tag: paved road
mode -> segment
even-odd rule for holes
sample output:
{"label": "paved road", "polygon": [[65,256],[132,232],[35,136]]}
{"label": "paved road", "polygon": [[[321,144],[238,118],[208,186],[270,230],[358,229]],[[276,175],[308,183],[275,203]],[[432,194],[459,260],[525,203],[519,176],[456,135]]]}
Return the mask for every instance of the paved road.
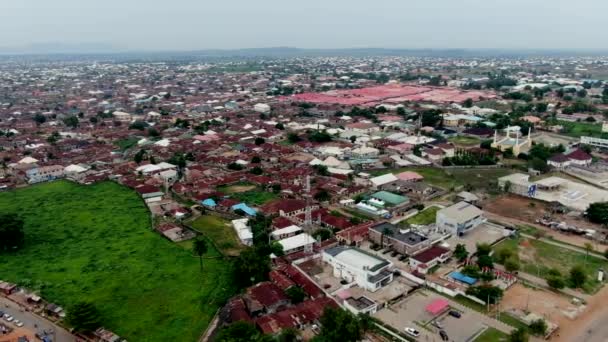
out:
{"label": "paved road", "polygon": [[[54,331],[54,342],[72,342],[76,341],[76,338],[66,330],[45,319],[31,313],[23,311],[17,304],[5,298],[0,297],[0,311],[7,313],[24,323],[24,328],[28,329],[34,332],[40,332],[44,330],[49,331]],[[33,326],[37,324],[37,328]]]}

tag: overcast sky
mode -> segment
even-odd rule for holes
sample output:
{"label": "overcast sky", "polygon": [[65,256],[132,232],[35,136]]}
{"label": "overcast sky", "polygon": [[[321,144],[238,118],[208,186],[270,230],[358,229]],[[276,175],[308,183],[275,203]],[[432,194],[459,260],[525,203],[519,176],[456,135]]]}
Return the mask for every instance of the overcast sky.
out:
{"label": "overcast sky", "polygon": [[385,47],[392,48],[608,48],[608,40],[605,27],[608,10],[608,0],[302,0],[298,1],[282,0],[0,0],[0,47],[10,47],[52,43],[112,45],[121,50],[190,50],[214,48],[222,49],[285,46],[307,48]]}

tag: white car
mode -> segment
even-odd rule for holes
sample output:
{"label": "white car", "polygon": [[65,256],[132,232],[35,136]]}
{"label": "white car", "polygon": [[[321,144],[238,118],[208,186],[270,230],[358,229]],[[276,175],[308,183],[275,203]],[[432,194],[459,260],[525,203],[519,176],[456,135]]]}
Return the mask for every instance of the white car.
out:
{"label": "white car", "polygon": [[4,321],[11,322],[14,320],[14,319],[15,318],[9,315],[5,315],[4,319],[6,320]]}
{"label": "white car", "polygon": [[405,332],[412,336],[417,337],[421,334],[420,333],[419,331],[415,329],[410,327],[407,327],[403,330],[405,330]]}
{"label": "white car", "polygon": [[24,323],[18,320],[14,320],[13,324],[18,327],[23,327],[24,325]]}

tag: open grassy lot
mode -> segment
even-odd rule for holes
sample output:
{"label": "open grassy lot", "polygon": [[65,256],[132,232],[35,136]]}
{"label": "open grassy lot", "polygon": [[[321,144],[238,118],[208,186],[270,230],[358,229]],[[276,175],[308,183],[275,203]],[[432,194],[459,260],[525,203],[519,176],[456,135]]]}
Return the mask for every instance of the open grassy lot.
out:
{"label": "open grassy lot", "polygon": [[515,239],[507,239],[495,246],[494,249],[499,250],[505,248],[517,251],[519,256],[521,270],[527,273],[544,278],[548,277],[550,269],[558,269],[566,281],[567,286],[569,286],[568,276],[571,268],[578,265],[583,267],[587,275],[587,279],[582,289],[587,293],[594,293],[600,289],[602,285],[597,279],[597,272],[599,268],[608,269],[608,261],[603,258],[591,255],[587,256],[583,253],[547,243],[536,239],[519,238]]}
{"label": "open grassy lot", "polygon": [[220,249],[224,254],[233,256],[239,254],[241,247],[236,233],[232,227],[230,221],[221,217],[213,215],[206,215],[200,217],[189,223],[191,227],[200,232],[206,237],[213,241],[216,247]]}
{"label": "open grassy lot", "polygon": [[448,141],[453,143],[457,145],[471,146],[476,145],[478,145],[482,142],[479,138],[467,136],[455,136],[457,137],[449,138]]}
{"label": "open grassy lot", "polygon": [[234,193],[229,196],[234,199],[245,203],[249,205],[256,206],[263,205],[278,198],[278,196],[271,192],[255,189],[257,190],[253,190],[242,192]]}
{"label": "open grassy lot", "polygon": [[375,176],[391,173],[396,174],[406,171],[413,171],[418,173],[424,177],[424,181],[432,185],[448,190],[469,184],[475,189],[486,189],[494,181],[501,177],[514,173],[515,171],[507,168],[487,169],[444,169],[428,167],[414,168],[408,167],[406,168],[390,169],[384,170],[372,171],[371,173]]}
{"label": "open grassy lot", "polygon": [[218,187],[217,190],[223,193],[228,195],[245,192],[250,191],[256,189],[256,185],[250,183],[244,182],[240,182],[240,183],[229,185],[223,185]]}
{"label": "open grassy lot", "polygon": [[490,327],[487,328],[487,329],[474,340],[474,342],[492,342],[507,341],[508,339],[508,335],[494,328]]}
{"label": "open grassy lot", "polygon": [[406,220],[406,223],[410,224],[423,225],[428,225],[436,222],[436,214],[440,209],[439,207],[433,206],[425,209],[414,216]]}
{"label": "open grassy lot", "polygon": [[602,138],[608,138],[608,134],[602,132],[602,127],[601,123],[576,122],[562,121],[558,121],[557,124],[563,126],[564,130],[562,134],[568,136],[577,138],[582,136],[586,136]]}
{"label": "open grassy lot", "polygon": [[0,278],[23,285],[35,290],[48,300],[68,308],[79,300],[93,301],[100,311],[103,325],[131,341],[196,341],[217,310],[236,290],[232,282],[231,265],[211,246],[204,262],[204,270],[200,271],[198,257],[193,256],[192,252],[175,245],[150,229],[149,212],[136,193],[115,183],[106,182],[84,187],[64,180],[34,186],[0,194],[0,211],[19,213],[25,223],[26,245],[20,250],[11,254],[4,254],[0,263]]}

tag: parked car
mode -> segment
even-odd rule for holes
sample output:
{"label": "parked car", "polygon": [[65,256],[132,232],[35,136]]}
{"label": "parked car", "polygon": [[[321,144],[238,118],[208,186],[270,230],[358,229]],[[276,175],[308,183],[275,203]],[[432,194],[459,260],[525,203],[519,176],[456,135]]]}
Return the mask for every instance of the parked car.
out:
{"label": "parked car", "polygon": [[420,335],[420,332],[415,329],[410,327],[407,327],[403,330],[405,330],[405,332],[412,336],[417,337]]}
{"label": "parked car", "polygon": [[18,327],[23,327],[24,325],[24,323],[18,320],[14,320],[13,324]]}
{"label": "parked car", "polygon": [[444,330],[440,330],[439,332],[440,338],[441,336],[442,341],[449,341],[449,338],[447,334]]}
{"label": "parked car", "polygon": [[399,253],[395,251],[394,250],[391,254],[391,257],[396,257]]}
{"label": "parked car", "polygon": [[449,315],[456,318],[460,318],[461,317],[461,313],[457,311],[453,310],[451,310],[450,312],[449,310]]}
{"label": "parked car", "polygon": [[440,321],[436,320],[434,322],[433,320],[433,325],[438,328],[441,329],[443,328],[443,326]]}
{"label": "parked car", "polygon": [[12,322],[14,319],[15,318],[10,315],[6,314],[4,316],[4,320],[8,322]]}

